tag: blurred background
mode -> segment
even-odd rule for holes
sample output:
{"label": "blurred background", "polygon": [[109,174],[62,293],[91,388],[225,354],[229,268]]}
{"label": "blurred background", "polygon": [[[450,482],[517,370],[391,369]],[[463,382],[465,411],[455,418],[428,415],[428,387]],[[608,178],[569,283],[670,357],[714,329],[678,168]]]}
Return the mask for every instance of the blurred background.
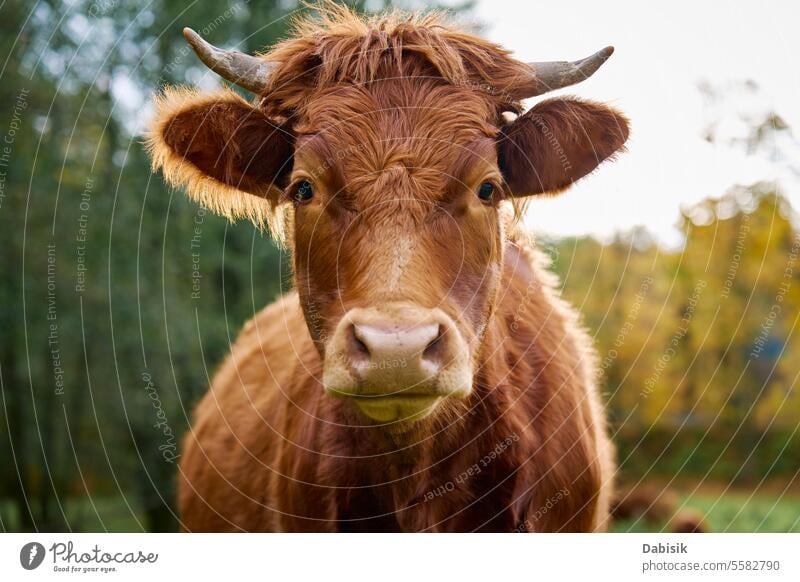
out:
{"label": "blurred background", "polygon": [[[599,372],[620,464],[619,479],[626,503],[619,507],[615,531],[659,531],[689,510],[712,531],[800,531],[800,335],[800,223],[795,209],[800,203],[800,76],[788,57],[800,53],[797,6],[791,3],[707,4],[505,2],[482,0],[460,4],[445,3],[456,21],[505,46],[523,60],[576,59],[612,43],[618,51],[595,77],[565,92],[612,103],[632,118],[630,152],[560,197],[536,199],[525,220],[561,277],[564,295],[578,308],[598,348]],[[185,46],[179,30],[190,25],[216,44],[255,52],[285,36],[291,15],[302,9],[294,0],[128,0],[8,1],[0,5],[0,531],[175,531],[174,489],[180,437],[187,428],[191,411],[243,323],[291,284],[286,255],[248,224],[231,224],[200,209],[152,175],[142,144],[153,94],[167,83],[213,87],[219,83]],[[379,0],[351,3],[361,10],[381,10],[387,4]],[[403,8],[430,8],[423,2],[399,2]]]}

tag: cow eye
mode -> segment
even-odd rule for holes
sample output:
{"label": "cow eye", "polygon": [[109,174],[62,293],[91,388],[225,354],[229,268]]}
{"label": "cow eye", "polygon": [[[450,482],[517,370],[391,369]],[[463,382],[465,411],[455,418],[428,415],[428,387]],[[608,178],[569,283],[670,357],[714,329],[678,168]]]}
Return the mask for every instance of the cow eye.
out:
{"label": "cow eye", "polygon": [[483,201],[491,201],[495,192],[495,188],[493,184],[489,182],[483,182],[479,187],[477,193],[478,197]]}
{"label": "cow eye", "polygon": [[314,192],[312,184],[306,180],[302,180],[297,182],[293,189],[292,197],[294,201],[301,204],[309,201],[313,198]]}

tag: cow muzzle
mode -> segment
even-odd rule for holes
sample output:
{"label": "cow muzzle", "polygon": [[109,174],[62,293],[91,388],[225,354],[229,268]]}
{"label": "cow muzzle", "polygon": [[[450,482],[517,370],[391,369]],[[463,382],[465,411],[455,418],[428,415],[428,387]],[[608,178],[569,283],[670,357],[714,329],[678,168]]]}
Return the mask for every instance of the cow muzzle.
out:
{"label": "cow muzzle", "polygon": [[430,413],[442,399],[450,397],[465,397],[471,392],[472,382],[469,348],[451,318],[439,309],[425,309],[409,304],[393,303],[376,308],[350,310],[340,321],[326,350],[323,377],[324,388],[330,395],[351,398],[364,414],[375,421],[384,422],[421,419]]}

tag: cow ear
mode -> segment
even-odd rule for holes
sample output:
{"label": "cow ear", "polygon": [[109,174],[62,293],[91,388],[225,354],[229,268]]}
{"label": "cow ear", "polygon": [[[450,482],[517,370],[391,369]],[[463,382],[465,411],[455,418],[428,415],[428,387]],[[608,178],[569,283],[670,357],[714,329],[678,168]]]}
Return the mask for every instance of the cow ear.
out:
{"label": "cow ear", "polygon": [[154,171],[160,169],[170,184],[184,189],[189,197],[211,210],[230,219],[247,218],[260,226],[269,223],[281,198],[281,191],[291,170],[294,137],[287,129],[272,122],[259,110],[230,90],[204,94],[188,89],[170,88],[156,99],[156,115],[146,140]]}
{"label": "cow ear", "polygon": [[505,126],[498,137],[498,157],[505,180],[514,196],[524,196],[548,192],[554,193],[564,189],[593,170],[602,162],[621,150],[629,135],[628,120],[620,113],[605,105],[571,98],[560,98],[541,102],[526,113]]}

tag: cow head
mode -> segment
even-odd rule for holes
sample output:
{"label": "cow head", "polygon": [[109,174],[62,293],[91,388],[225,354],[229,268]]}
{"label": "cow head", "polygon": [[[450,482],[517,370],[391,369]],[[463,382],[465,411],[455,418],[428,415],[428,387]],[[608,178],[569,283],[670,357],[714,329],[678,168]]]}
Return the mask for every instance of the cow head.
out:
{"label": "cow head", "polygon": [[259,58],[215,48],[188,29],[184,34],[202,60],[223,77],[259,95],[254,105],[230,91],[206,95],[172,89],[161,96],[150,142],[155,167],[202,204],[230,218],[245,217],[270,226],[293,250],[295,282],[308,327],[323,362],[322,384],[329,395],[348,398],[369,418],[379,423],[420,419],[437,409],[438,403],[470,395],[484,335],[493,313],[501,277],[507,224],[517,202],[529,196],[558,192],[585,175],[622,148],[629,132],[624,116],[604,105],[567,97],[543,101],[520,115],[519,100],[578,82],[594,72],[611,53],[610,48],[575,63],[521,63],[498,46],[442,25],[430,17],[402,18],[388,16],[364,22],[343,9],[317,23],[305,22],[295,36]]}

